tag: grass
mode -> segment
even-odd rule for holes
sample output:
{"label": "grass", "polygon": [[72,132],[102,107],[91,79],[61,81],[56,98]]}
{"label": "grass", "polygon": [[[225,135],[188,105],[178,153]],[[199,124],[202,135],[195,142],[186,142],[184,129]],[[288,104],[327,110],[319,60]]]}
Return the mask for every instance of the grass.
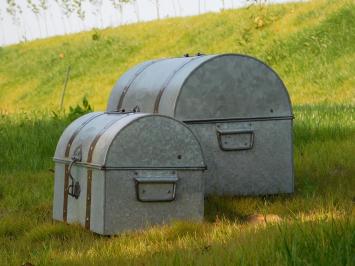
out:
{"label": "grass", "polygon": [[[48,118],[49,115],[24,117],[20,115],[15,118],[11,116],[1,121],[0,142],[4,150],[13,149],[0,158],[7,161],[2,166],[0,176],[0,265],[18,265],[27,261],[37,264],[106,265],[138,264],[154,265],[161,264],[178,265],[182,264],[197,265],[213,264],[278,265],[354,265],[355,228],[353,203],[355,182],[355,167],[352,154],[355,149],[355,137],[354,108],[347,105],[322,105],[316,106],[304,105],[295,107],[295,155],[296,193],[290,197],[285,195],[262,197],[210,197],[206,199],[205,221],[202,225],[188,222],[177,222],[169,226],[152,228],[141,232],[129,233],[113,237],[102,237],[92,234],[80,227],[51,222],[51,213],[53,186],[52,157],[57,137],[69,122],[66,117]],[[254,214],[271,214],[279,215],[283,220],[277,224],[272,223],[256,226],[246,223],[247,216]]]}
{"label": "grass", "polygon": [[[209,54],[225,52],[245,53],[257,57],[271,65],[282,77],[290,91],[294,104],[338,102],[354,104],[355,94],[354,86],[355,82],[355,47],[354,43],[355,11],[353,0],[339,0],[335,1],[317,0],[306,4],[302,3],[282,5],[271,5],[266,8],[254,7],[238,10],[227,10],[220,13],[212,13],[194,17],[166,19],[159,21],[130,25],[94,32],[89,32],[40,40],[0,49],[0,110],[11,113],[36,109],[54,110],[58,108],[63,84],[68,66],[72,67],[67,93],[64,103],[66,108],[77,104],[85,94],[98,111],[105,108],[110,91],[118,77],[130,67],[145,60],[155,58],[181,56],[186,53],[194,54],[200,52]],[[93,34],[98,34],[99,40],[92,39]]]}
{"label": "grass", "polygon": [[[355,166],[354,162],[355,142],[355,68],[354,4],[350,1],[316,1],[303,4],[274,5],[261,9],[257,7],[239,10],[228,10],[218,14],[208,14],[197,17],[171,19],[99,31],[99,41],[92,41],[90,32],[42,40],[0,49],[0,265],[19,265],[28,262],[38,265],[207,265],[355,265],[355,229],[354,212]],[[76,105],[85,94],[96,109],[104,108],[110,90],[117,77],[129,67],[145,59],[179,55],[190,51],[217,52],[240,52],[254,55],[269,63],[281,76],[289,89],[294,106],[294,146],[296,190],[292,196],[283,195],[259,197],[210,197],[205,199],[205,221],[201,224],[177,221],[171,225],[110,237],[97,236],[76,225],[67,225],[51,221],[53,182],[53,154],[59,136],[73,118],[73,113],[58,113],[59,96],[67,65],[73,66],[65,107]],[[248,222],[248,217],[254,214],[275,214],[282,218],[280,222],[255,225]],[[63,52],[65,57],[61,60],[58,55]]]}

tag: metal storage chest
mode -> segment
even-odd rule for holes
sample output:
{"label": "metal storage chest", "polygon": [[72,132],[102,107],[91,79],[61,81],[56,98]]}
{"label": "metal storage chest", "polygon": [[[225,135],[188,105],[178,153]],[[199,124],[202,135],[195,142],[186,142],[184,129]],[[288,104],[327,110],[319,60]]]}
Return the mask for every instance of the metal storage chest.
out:
{"label": "metal storage chest", "polygon": [[107,110],[110,111],[139,109],[144,112],[164,114],[185,122],[196,134],[202,146],[208,169],[204,174],[207,194],[232,195],[255,195],[293,192],[293,186],[292,108],[288,93],[282,81],[272,69],[257,59],[248,56],[235,54],[224,54],[154,60],[140,64],[126,72],[119,80],[112,91]]}
{"label": "metal storage chest", "polygon": [[136,113],[107,113],[97,112],[88,114],[78,119],[68,126],[59,140],[55,154],[55,179],[53,213],[54,219],[71,223],[79,223],[97,233],[107,235],[115,234],[127,230],[139,229],[149,225],[163,223],[176,219],[201,220],[203,216],[203,188],[202,173],[205,168],[204,160],[199,142],[188,127],[182,123],[171,118],[159,115]]}

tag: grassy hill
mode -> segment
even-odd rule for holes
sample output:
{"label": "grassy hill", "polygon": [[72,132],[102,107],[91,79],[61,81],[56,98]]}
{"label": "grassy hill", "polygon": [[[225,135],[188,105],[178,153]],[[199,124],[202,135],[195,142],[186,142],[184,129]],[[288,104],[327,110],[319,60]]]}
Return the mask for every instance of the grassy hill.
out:
{"label": "grassy hill", "polygon": [[[0,49],[0,265],[20,265],[27,262],[37,265],[284,265],[355,265],[355,210],[354,206],[355,176],[355,2],[346,0],[332,1],[319,0],[314,2],[249,8],[193,17],[171,19],[41,40]],[[76,109],[68,113],[68,106],[77,106],[85,95],[96,110],[104,109],[111,89],[118,77],[131,66],[147,59],[178,56],[195,52],[211,53],[234,52],[251,54],[267,62],[279,73],[289,89],[294,106],[294,133],[295,193],[289,196],[285,195],[258,197],[208,197],[205,201],[205,221],[201,224],[189,222],[176,222],[171,225],[110,237],[99,237],[80,227],[52,221],[53,170],[52,156],[59,136],[71,120],[87,110]],[[66,113],[57,112],[66,71],[69,64],[72,69],[65,101]],[[277,215],[278,219],[257,224],[251,222],[250,215]]]}
{"label": "grassy hill", "polygon": [[[355,103],[355,93],[355,10],[353,0],[326,1],[322,0],[304,4],[273,5],[266,8],[254,7],[238,10],[229,10],[216,14],[212,13],[194,17],[170,19],[126,26],[94,32],[88,32],[26,43],[0,49],[0,109],[6,112],[18,112],[19,110],[58,109],[63,84],[68,66],[72,67],[68,89],[65,99],[65,106],[75,105],[86,95],[96,110],[104,110],[111,89],[120,75],[130,67],[145,60],[156,58],[181,56],[186,53],[193,54],[199,52],[210,54],[231,52],[251,54],[270,64],[280,75],[289,89],[294,104],[330,102]],[[99,40],[93,40],[94,34]]]}

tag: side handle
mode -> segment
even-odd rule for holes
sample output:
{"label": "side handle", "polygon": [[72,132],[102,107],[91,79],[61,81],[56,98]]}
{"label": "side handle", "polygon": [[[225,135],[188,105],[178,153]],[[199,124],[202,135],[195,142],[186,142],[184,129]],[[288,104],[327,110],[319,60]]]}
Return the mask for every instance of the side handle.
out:
{"label": "side handle", "polygon": [[178,179],[176,176],[166,176],[162,177],[136,177],[135,179],[136,197],[138,201],[145,202],[167,202],[174,201],[176,196],[176,187]]}
{"label": "side handle", "polygon": [[223,130],[217,127],[216,129],[217,133],[217,137],[220,149],[224,151],[229,151],[248,150],[253,148],[254,142],[254,131],[251,129],[247,129],[227,130]]}

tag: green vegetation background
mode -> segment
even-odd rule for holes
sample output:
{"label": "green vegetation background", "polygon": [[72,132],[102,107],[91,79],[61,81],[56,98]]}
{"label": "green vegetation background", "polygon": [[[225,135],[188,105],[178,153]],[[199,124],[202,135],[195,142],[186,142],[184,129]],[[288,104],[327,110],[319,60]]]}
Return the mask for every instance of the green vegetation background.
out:
{"label": "green vegetation background", "polygon": [[[319,0],[303,3],[282,5],[256,6],[239,10],[227,10],[217,14],[207,14],[196,17],[170,19],[60,37],[0,48],[0,265],[19,265],[27,261],[36,265],[51,264],[69,264],[88,265],[93,264],[190,265],[239,265],[355,265],[355,224],[354,220],[355,182],[355,5],[353,1],[342,0],[334,1]],[[281,76],[289,90],[294,107],[294,131],[296,190],[293,196],[247,197],[211,197],[206,200],[205,221],[202,225],[186,222],[177,222],[171,225],[113,237],[99,237],[79,227],[52,222],[51,213],[53,185],[52,158],[57,140],[64,129],[75,116],[88,109],[87,105],[80,110],[63,113],[58,111],[62,87],[68,65],[72,67],[68,89],[64,100],[66,109],[79,103],[85,95],[96,110],[104,110],[111,88],[120,75],[133,65],[152,58],[171,57],[198,52],[211,54],[229,52],[244,53],[257,57],[271,65]],[[251,214],[275,214],[281,217],[281,222],[255,225],[246,222]]]}

